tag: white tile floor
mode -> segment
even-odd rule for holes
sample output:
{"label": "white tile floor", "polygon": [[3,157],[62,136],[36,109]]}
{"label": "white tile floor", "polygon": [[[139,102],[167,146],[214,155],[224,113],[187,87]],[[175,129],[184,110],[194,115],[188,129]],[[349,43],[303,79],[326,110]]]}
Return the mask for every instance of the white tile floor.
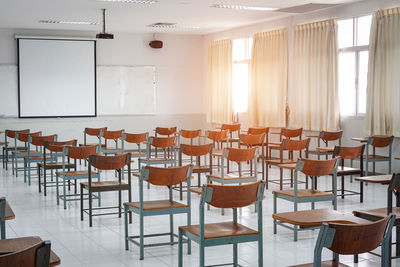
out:
{"label": "white tile floor", "polygon": [[[66,211],[61,205],[57,207],[55,188],[49,188],[47,197],[38,193],[38,185],[35,178],[31,186],[23,183],[23,177],[16,177],[12,175],[10,170],[0,169],[0,195],[5,196],[11,205],[16,215],[16,220],[7,221],[6,227],[8,238],[36,235],[51,241],[52,248],[61,258],[62,266],[94,266],[98,267],[107,266],[115,267],[122,266],[144,266],[148,267],[177,266],[177,246],[169,246],[150,248],[145,248],[145,259],[140,262],[138,247],[131,243],[129,252],[124,250],[124,226],[123,219],[114,215],[94,218],[93,227],[89,228],[87,216],[83,222],[79,220],[79,202],[69,202]],[[272,185],[266,192],[266,198],[263,202],[264,246],[264,266],[286,266],[296,264],[312,262],[314,245],[319,230],[299,232],[299,241],[293,242],[293,232],[278,226],[278,234],[274,235],[272,229],[272,198],[271,189],[277,189],[278,185]],[[386,186],[369,184],[365,189],[365,199],[363,204],[359,203],[359,196],[353,196],[338,200],[338,211],[351,213],[351,210],[384,207],[386,203]],[[206,248],[206,264],[215,264],[232,262],[232,246]],[[257,266],[257,243],[247,243],[239,245],[239,263],[244,266]],[[145,233],[167,232],[169,228],[167,216],[145,217]],[[254,206],[242,209],[239,213],[239,221],[244,224],[255,228],[257,215],[254,211]],[[221,216],[219,210],[212,207],[211,211],[206,211],[206,222],[231,220],[231,211],[226,211],[225,216]],[[152,186],[150,190],[144,189],[145,199],[161,199],[167,197],[167,189]],[[198,246],[193,242],[191,255],[184,254],[184,266],[198,266]],[[360,258],[360,263],[353,266],[380,266],[380,258],[364,253]],[[192,221],[195,225],[198,221],[198,212],[199,196],[192,194]],[[117,193],[103,193],[103,205],[115,205],[117,201]],[[291,211],[293,207],[291,203],[281,200],[278,204],[279,211]],[[138,217],[133,215],[133,224],[128,227],[131,233],[138,234]],[[176,226],[186,224],[186,215],[176,215],[175,220]],[[138,200],[138,182],[133,177],[133,201]],[[320,188],[329,187],[331,179],[323,178],[319,183]],[[358,190],[360,185],[356,182],[351,184],[348,180],[345,187]],[[341,257],[342,261],[352,266],[352,256]],[[316,208],[331,207],[330,202],[316,204]],[[324,259],[331,259],[331,254],[327,249],[324,253]],[[277,177],[278,171],[272,168],[272,177]],[[104,176],[109,178],[113,176],[113,172],[106,172]],[[309,209],[309,204],[303,204],[299,209]],[[396,261],[392,266],[400,266],[400,261]],[[179,198],[176,192],[174,198]]]}

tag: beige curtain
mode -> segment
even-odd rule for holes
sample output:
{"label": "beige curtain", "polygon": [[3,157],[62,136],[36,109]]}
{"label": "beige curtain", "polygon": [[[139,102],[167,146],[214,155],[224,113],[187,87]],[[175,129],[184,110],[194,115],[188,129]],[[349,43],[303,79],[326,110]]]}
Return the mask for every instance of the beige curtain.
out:
{"label": "beige curtain", "polygon": [[285,113],[287,90],[287,75],[288,53],[288,29],[278,30],[260,33],[254,35],[251,63],[251,74],[249,91],[248,114],[249,125],[254,126],[286,127],[286,117]]}
{"label": "beige curtain", "polygon": [[209,106],[207,114],[207,122],[212,123],[231,123],[232,119],[232,40],[213,41],[209,45],[208,54],[209,76]]}
{"label": "beige curtain", "polygon": [[367,107],[364,125],[364,132],[369,135],[392,135],[400,137],[400,8],[394,8],[388,10],[378,11],[373,14],[370,36],[368,77],[367,88]]}
{"label": "beige curtain", "polygon": [[330,130],[335,130],[339,129],[339,109],[338,86],[338,60],[337,37],[337,26],[334,20],[325,21],[296,26],[294,31],[293,52],[293,64],[289,94],[290,119],[289,124],[292,128],[302,128],[313,131]]}

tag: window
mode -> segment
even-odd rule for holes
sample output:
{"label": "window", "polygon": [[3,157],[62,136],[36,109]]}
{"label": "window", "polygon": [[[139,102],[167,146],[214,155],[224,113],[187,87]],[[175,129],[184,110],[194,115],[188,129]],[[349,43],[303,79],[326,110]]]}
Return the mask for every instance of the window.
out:
{"label": "window", "polygon": [[235,114],[243,112],[247,112],[248,102],[248,93],[250,68],[251,56],[252,42],[253,40],[250,36],[249,38],[245,38],[233,40],[233,49],[232,53],[233,63],[232,83],[233,97],[233,110]]}
{"label": "window", "polygon": [[348,116],[356,116],[365,114],[366,108],[366,92],[367,82],[369,38],[371,21],[372,15],[357,17],[338,21],[338,34],[339,56],[339,87],[340,109],[341,115]]}

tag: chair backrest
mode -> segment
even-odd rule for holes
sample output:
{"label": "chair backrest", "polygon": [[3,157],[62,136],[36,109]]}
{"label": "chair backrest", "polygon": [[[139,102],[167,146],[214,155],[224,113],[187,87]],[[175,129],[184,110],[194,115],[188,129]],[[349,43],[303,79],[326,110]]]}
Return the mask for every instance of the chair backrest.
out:
{"label": "chair backrest", "polygon": [[126,138],[124,138],[126,142],[131,143],[139,144],[144,142],[147,141],[148,137],[148,133],[147,132],[145,133],[134,134],[132,133],[124,133],[125,137]]}
{"label": "chair backrest", "polygon": [[257,135],[260,134],[264,134],[268,135],[269,131],[269,127],[249,127],[248,130],[248,134],[253,134]]}
{"label": "chair backrest", "polygon": [[12,138],[15,138],[15,133],[28,133],[31,131],[28,129],[24,129],[26,130],[5,130],[5,136]]}
{"label": "chair backrest", "polygon": [[281,138],[282,136],[291,139],[289,138],[294,138],[299,137],[300,140],[301,138],[302,133],[303,129],[302,128],[294,129],[282,128],[281,131]]}
{"label": "chair backrest", "polygon": [[181,137],[191,139],[199,137],[200,135],[201,130],[200,129],[194,130],[186,130],[182,129],[181,131],[180,129],[180,135]]}
{"label": "chair backrest", "polygon": [[219,131],[213,130],[208,130],[207,133],[207,138],[214,141],[219,141],[226,140],[228,135],[228,130],[223,130]]}
{"label": "chair backrest", "polygon": [[107,129],[107,127],[102,127],[104,128],[85,128],[85,134],[92,136],[100,136],[101,131],[106,131]]}
{"label": "chair backrest", "polygon": [[94,167],[101,170],[118,170],[122,168],[126,165],[130,165],[131,157],[131,153],[124,153],[119,155],[111,156],[107,156],[97,155],[93,154],[89,155],[89,164]]}
{"label": "chair backrest", "polygon": [[98,151],[98,145],[89,145],[87,146],[66,146],[63,148],[67,151],[66,155],[71,158],[76,159],[85,159],[89,158],[90,155],[95,155]]}
{"label": "chair backrest", "polygon": [[171,167],[167,168],[147,166],[141,169],[140,179],[145,180],[154,185],[165,186],[170,186],[177,185],[185,181],[191,177],[192,169],[192,165],[185,165],[187,166]]}
{"label": "chair backrest", "polygon": [[168,148],[174,146],[176,137],[174,136],[170,136],[172,137],[149,137],[149,144],[157,148]]}
{"label": "chair backrest", "polygon": [[156,127],[155,132],[157,137],[157,135],[164,135],[169,136],[174,135],[177,131],[177,127]]}
{"label": "chair backrest", "polygon": [[333,154],[333,157],[339,156],[340,157],[343,159],[354,159],[361,158],[363,155],[365,147],[365,145],[360,145],[362,146],[352,147],[347,147],[339,146],[335,146]]}
{"label": "chair backrest", "polygon": [[40,130],[39,132],[30,133],[20,132],[22,133],[16,132],[15,134],[17,135],[15,135],[19,141],[24,142],[28,142],[29,136],[40,136],[41,134]]}
{"label": "chair backrest", "polygon": [[105,139],[112,140],[121,139],[123,135],[124,130],[123,129],[121,130],[117,130],[113,131],[103,130],[100,132],[100,136],[104,138]]}
{"label": "chair backrest", "polygon": [[322,140],[326,142],[329,141],[333,141],[341,139],[343,131],[321,131],[319,136]]}
{"label": "chair backrest", "polygon": [[221,185],[211,184],[203,185],[202,196],[202,202],[205,202],[215,207],[220,208],[238,208],[248,206],[252,204],[258,200],[262,200],[265,184],[261,180],[253,183],[249,183],[241,185]]}
{"label": "chair backrest", "polygon": [[232,133],[237,132],[238,132],[239,135],[241,125],[239,124],[222,124],[221,126],[221,130],[229,130],[229,131],[232,136]]}
{"label": "chair backrest", "polygon": [[211,144],[197,145],[181,144],[180,147],[180,152],[188,156],[203,156],[208,154],[212,152],[213,145]]}
{"label": "chair backrest", "polygon": [[393,140],[394,137],[392,136],[371,136],[373,137],[369,137],[368,143],[375,147],[386,147],[392,144]]}
{"label": "chair backrest", "polygon": [[34,267],[46,267],[50,266],[50,258],[51,246],[50,241],[40,241],[31,246],[15,252],[7,254],[0,255],[0,266],[13,266]]}
{"label": "chair backrest", "polygon": [[74,140],[64,141],[52,141],[54,142],[45,141],[44,146],[47,149],[53,152],[62,152],[63,150],[63,146],[76,146],[77,142],[77,141],[75,138]]}
{"label": "chair backrest", "polygon": [[240,134],[239,138],[241,143],[248,146],[260,146],[264,145],[265,139],[265,133],[260,133],[262,134]]}
{"label": "chair backrest", "polygon": [[310,140],[308,137],[307,139],[299,140],[288,139],[284,139],[282,140],[281,149],[284,150],[293,151],[297,151],[308,150]]}
{"label": "chair backrest", "polygon": [[331,245],[329,249],[336,253],[346,255],[352,255],[364,253],[368,252],[375,249],[383,242],[388,225],[391,218],[393,214],[389,214],[388,216],[380,220],[373,222],[365,224],[351,224],[329,223],[328,224],[331,229],[335,229],[334,237]]}
{"label": "chair backrest", "polygon": [[29,136],[28,141],[32,144],[36,146],[44,146],[45,144],[45,142],[52,142],[57,140],[57,134],[53,134],[55,135],[41,136]]}
{"label": "chair backrest", "polygon": [[296,171],[300,171],[306,175],[314,177],[319,176],[323,176],[332,174],[337,168],[338,162],[339,157],[334,157],[336,158],[325,160],[318,160],[303,158],[297,161],[296,167]]}
{"label": "chair backrest", "polygon": [[239,162],[246,162],[251,160],[255,158],[258,155],[256,155],[258,147],[242,148],[237,148],[227,147],[229,148],[225,148],[222,155],[230,161]]}

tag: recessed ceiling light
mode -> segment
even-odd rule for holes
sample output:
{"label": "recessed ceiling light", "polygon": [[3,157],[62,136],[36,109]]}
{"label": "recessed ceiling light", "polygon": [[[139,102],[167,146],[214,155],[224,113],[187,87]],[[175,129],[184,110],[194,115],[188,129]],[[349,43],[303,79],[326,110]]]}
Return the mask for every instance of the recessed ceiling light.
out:
{"label": "recessed ceiling light", "polygon": [[153,4],[158,2],[155,0],[98,0],[96,1],[106,2],[110,2],[125,3],[142,4]]}
{"label": "recessed ceiling light", "polygon": [[201,27],[195,26],[191,26],[177,25],[177,23],[171,23],[157,22],[159,23],[155,23],[145,26],[150,28],[165,29],[174,29],[178,30],[183,29],[198,29]]}
{"label": "recessed ceiling light", "polygon": [[100,24],[98,22],[82,21],[70,21],[52,20],[40,20],[37,22],[47,24],[67,24],[84,25],[96,25]]}
{"label": "recessed ceiling light", "polygon": [[241,10],[258,11],[273,11],[278,9],[276,8],[263,7],[249,6],[237,5],[221,4],[215,4],[210,7],[217,8],[230,9]]}

